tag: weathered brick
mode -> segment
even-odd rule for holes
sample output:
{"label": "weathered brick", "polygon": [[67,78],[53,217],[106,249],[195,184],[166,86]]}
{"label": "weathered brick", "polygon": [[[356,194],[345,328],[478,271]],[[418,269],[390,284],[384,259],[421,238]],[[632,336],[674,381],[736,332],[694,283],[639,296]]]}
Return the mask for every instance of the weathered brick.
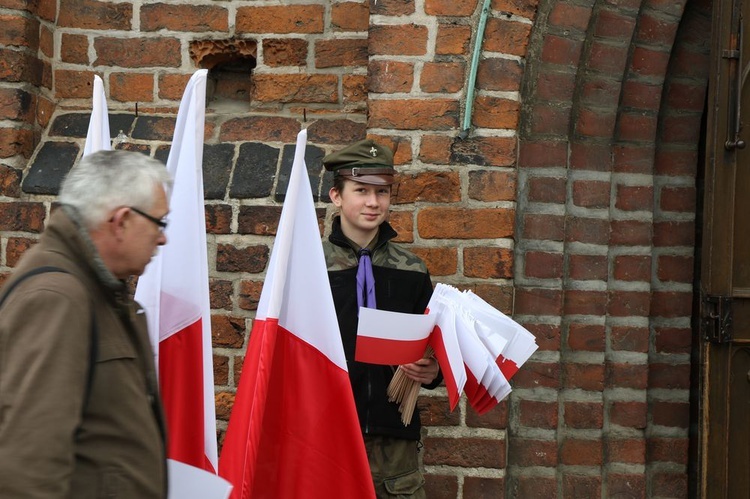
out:
{"label": "weathered brick", "polygon": [[35,135],[34,131],[28,129],[14,128],[0,128],[0,158],[5,158],[20,154],[27,158],[31,156],[35,143]]}
{"label": "weathered brick", "polygon": [[578,351],[604,352],[606,344],[606,332],[604,326],[592,324],[587,324],[571,323],[568,327],[568,345],[571,350]]}
{"label": "weathered brick", "polygon": [[435,44],[435,51],[436,55],[469,55],[472,32],[471,26],[466,25],[444,24],[439,24]]}
{"label": "weathered brick", "polygon": [[399,25],[374,25],[369,28],[369,51],[371,55],[419,56],[426,54],[427,49],[428,31],[426,26],[410,24],[403,24]]}
{"label": "weathered brick", "polygon": [[454,275],[457,270],[457,249],[445,247],[413,247],[409,249],[424,261],[428,268],[431,276],[439,276]]}
{"label": "weathered brick", "polygon": [[212,234],[228,234],[231,232],[232,212],[232,207],[228,205],[223,205],[209,204],[205,206],[206,232]]}
{"label": "weathered brick", "polygon": [[232,282],[228,280],[210,279],[209,284],[210,307],[213,309],[220,309],[231,310],[232,306],[233,287]]}
{"label": "weathered brick", "polygon": [[212,5],[178,5],[162,3],[149,3],[140,7],[140,22],[141,30],[146,32],[163,30],[196,32],[217,31],[226,32],[228,28],[228,10],[223,7]]}
{"label": "weathered brick", "polygon": [[461,199],[460,186],[460,180],[457,172],[425,172],[417,174],[403,174],[399,175],[399,181],[396,196],[392,199],[392,203],[397,204],[420,202],[443,203],[457,202]]}
{"label": "weathered brick", "polygon": [[261,102],[302,103],[336,103],[338,99],[338,80],[335,75],[323,74],[259,74],[254,76],[254,83],[252,93],[252,100]]}
{"label": "weathered brick", "polygon": [[633,281],[650,282],[651,278],[651,269],[652,259],[651,255],[619,255],[614,257],[613,266],[613,277],[618,280]]}
{"label": "weathered brick", "polygon": [[44,67],[43,63],[38,59],[25,52],[3,48],[0,47],[0,80],[7,82],[24,82],[39,86],[42,82]]}
{"label": "weathered brick", "polygon": [[628,57],[629,53],[629,47],[621,44],[613,44],[604,40],[599,41],[594,41],[591,45],[588,60],[589,66],[594,70],[611,76],[615,78],[622,74],[629,61]]}
{"label": "weathered brick", "polygon": [[414,241],[413,218],[413,214],[410,212],[392,210],[390,214],[389,221],[390,224],[399,235],[393,241],[403,243],[411,243]]}
{"label": "weathered brick", "polygon": [[101,37],[95,38],[94,42],[97,58],[94,62],[94,66],[108,66],[130,68],[161,67],[170,67],[177,68],[182,64],[181,49],[181,44],[178,39],[164,36],[156,38],[121,38]]}
{"label": "weathered brick", "polygon": [[491,170],[478,170],[469,172],[468,194],[471,199],[488,202],[497,201],[511,201],[515,200],[517,181],[515,172],[510,172]]}
{"label": "weathered brick", "polygon": [[20,47],[29,47],[36,48],[39,41],[39,20],[18,15],[4,14],[0,14],[0,25],[4,26],[0,34],[0,45]]}
{"label": "weathered brick", "polygon": [[118,30],[129,31],[132,27],[131,22],[133,15],[133,3],[123,2],[114,3],[92,0],[60,0],[60,6],[57,26],[94,30]]}
{"label": "weathered brick", "polygon": [[216,270],[220,272],[241,272],[258,273],[264,271],[268,262],[269,252],[269,248],[264,245],[258,245],[240,248],[230,244],[217,244]]}
{"label": "weathered brick", "polygon": [[539,324],[523,321],[523,326],[535,336],[539,351],[560,351],[561,347],[561,331],[559,325],[543,324]]}
{"label": "weathered brick", "polygon": [[377,93],[397,93],[410,91],[413,85],[414,67],[413,63],[394,61],[390,61],[374,60],[369,63],[368,70],[368,83],[367,87],[369,91]]}
{"label": "weathered brick", "polygon": [[342,76],[342,102],[345,104],[353,104],[351,111],[363,108],[367,97],[367,75],[359,75],[347,74]]}
{"label": "weathered brick", "polygon": [[238,218],[238,234],[244,234],[267,235],[275,235],[277,231],[281,212],[281,207],[273,206],[241,206]]}
{"label": "weathered brick", "polygon": [[568,217],[566,228],[566,240],[572,242],[579,242],[583,243],[603,245],[607,243],[609,239],[609,233],[610,225],[608,220],[602,219],[575,217]]}
{"label": "weathered brick", "polygon": [[605,369],[603,365],[599,364],[568,363],[563,365],[563,385],[565,388],[586,390],[591,391],[600,391],[604,388],[605,378]]}
{"label": "weathered brick", "polygon": [[572,187],[572,200],[575,205],[586,208],[607,208],[610,204],[610,195],[611,185],[609,182],[589,180],[578,180],[573,182]]}
{"label": "weathered brick", "polygon": [[419,211],[417,219],[419,233],[421,237],[429,239],[437,238],[460,239],[475,239],[512,237],[514,230],[514,209],[479,209],[475,210],[458,208],[427,207]]}
{"label": "weathered brick", "polygon": [[608,473],[606,477],[607,490],[610,497],[626,497],[634,499],[647,499],[647,494],[646,477],[640,474]]}
{"label": "weathered brick", "polygon": [[[515,163],[516,155],[516,143],[514,139],[506,137],[473,137],[461,140],[454,140],[450,147],[451,154],[450,159],[450,163],[471,164],[482,166],[510,166]],[[513,187],[515,191],[515,184]]]}
{"label": "weathered brick", "polygon": [[316,41],[314,46],[315,56],[315,67],[320,68],[343,67],[363,67],[367,66],[368,60],[368,41],[363,38],[356,38],[348,39],[338,38],[333,40],[320,40]]}
{"label": "weathered brick", "polygon": [[21,189],[22,172],[21,171],[6,165],[0,164],[0,196],[16,198],[20,197]]}
{"label": "weathered brick", "polygon": [[577,66],[583,45],[581,41],[548,34],[544,40],[541,55],[541,60],[548,63],[571,67]]}
{"label": "weathered brick", "polygon": [[676,221],[667,221],[665,222],[657,222],[653,224],[653,244],[658,247],[681,246],[693,247],[695,243],[695,229],[694,222],[690,221],[686,222]]}
{"label": "weathered brick", "polygon": [[654,497],[665,497],[688,498],[688,477],[686,473],[681,473],[664,471],[654,473],[651,478],[651,492]]}
{"label": "weathered brick", "polygon": [[505,496],[504,491],[505,481],[505,477],[495,478],[487,478],[467,476],[464,480],[464,497],[469,497],[477,499],[503,499]]}
{"label": "weathered brick", "polygon": [[653,363],[649,365],[648,376],[648,384],[649,388],[676,389],[688,390],[690,387],[690,364],[673,364]]}
{"label": "weathered brick", "polygon": [[66,142],[49,141],[44,143],[36,155],[22,184],[23,192],[37,194],[57,194],[62,180],[72,167],[79,151],[78,145]]}
{"label": "weathered brick", "polygon": [[273,67],[294,66],[302,66],[306,65],[308,49],[308,44],[307,40],[299,38],[270,38],[263,40],[262,44],[263,56],[263,61],[265,65]]}
{"label": "weathered brick", "polygon": [[513,275],[513,251],[505,248],[487,247],[466,247],[463,252],[464,264],[464,276],[471,277],[486,279],[497,278],[503,278],[510,279]]}
{"label": "weathered brick", "polygon": [[9,267],[15,267],[22,256],[27,250],[37,242],[38,240],[24,237],[8,237],[5,252],[5,264]]}
{"label": "weathered brick", "polygon": [[562,295],[561,291],[553,289],[537,288],[518,288],[516,292],[516,304],[515,313],[525,315],[525,314],[534,315],[546,315],[559,316],[562,312]]}
{"label": "weathered brick", "polygon": [[647,440],[647,462],[651,463],[660,462],[672,462],[686,465],[688,460],[688,446],[689,442],[687,438],[668,438],[652,437]]}
{"label": "weathered brick", "polygon": [[229,380],[229,358],[226,356],[217,355],[213,355],[213,363],[214,385],[227,385]]}
{"label": "weathered brick", "polygon": [[485,128],[508,129],[514,129],[517,127],[520,107],[517,101],[496,97],[479,95],[474,102],[475,107],[472,122],[475,126]]}
{"label": "weathered brick", "polygon": [[643,327],[613,326],[609,334],[611,350],[616,351],[630,351],[643,353],[647,353],[649,349],[649,341],[650,333],[648,328]]}
{"label": "weathered brick", "polygon": [[655,337],[654,341],[656,351],[662,353],[681,353],[685,354],[689,353],[692,343],[692,332],[689,328],[665,327],[656,327],[654,335]]}
{"label": "weathered brick", "polygon": [[[347,144],[355,142],[364,138],[366,134],[366,124],[359,122],[355,122],[348,119],[342,119],[338,120],[320,120],[313,123],[307,128],[309,141],[322,144]],[[390,146],[383,141],[379,140],[383,145]]]}
{"label": "weathered brick", "polygon": [[466,410],[465,421],[467,427],[472,428],[506,429],[508,425],[509,411],[507,399],[500,402],[487,412],[481,415],[472,410]]}
{"label": "weathered brick", "polygon": [[157,116],[148,116],[144,115],[137,118],[131,135],[133,139],[142,140],[153,140],[172,141],[174,130],[176,122],[176,117],[172,116],[167,117]]}
{"label": "weathered brick", "polygon": [[592,11],[591,7],[585,6],[573,5],[565,3],[559,3],[554,5],[549,15],[549,22],[551,26],[572,29],[578,31],[585,31],[588,26]]}
{"label": "weathered brick", "polygon": [[457,92],[463,88],[464,84],[465,63],[461,62],[456,62],[434,63],[428,62],[424,64],[420,79],[420,87],[422,91],[429,93],[452,93]]}
{"label": "weathered brick", "polygon": [[94,72],[88,71],[58,70],[55,73],[55,83],[56,95],[61,98],[91,98],[94,78]]}
{"label": "weathered brick", "polygon": [[419,411],[421,421],[423,425],[438,426],[458,426],[460,423],[460,415],[459,411],[451,411],[448,399],[444,397],[419,397],[417,401],[417,407]]}
{"label": "weathered brick", "polygon": [[527,23],[512,21],[500,16],[496,17],[490,17],[487,21],[484,42],[484,50],[508,54],[522,57],[526,55],[531,29],[531,25]]}
{"label": "weathered brick", "polygon": [[461,2],[456,2],[449,0],[426,0],[424,5],[425,13],[429,15],[436,16],[465,17],[473,14],[477,7],[477,0],[469,0]]}
{"label": "weathered brick", "polygon": [[590,255],[570,254],[568,256],[569,268],[568,266],[569,278],[577,280],[606,280],[608,275],[608,264],[606,255]]}
{"label": "weathered brick", "polygon": [[26,232],[39,233],[43,231],[46,212],[45,208],[42,203],[30,202],[4,202],[0,204],[0,230],[5,231],[21,231]]}
{"label": "weathered brick", "polygon": [[460,439],[435,437],[429,437],[424,440],[425,444],[424,461],[427,465],[438,463],[449,466],[478,467],[500,469],[506,466],[505,453],[505,442],[501,440],[465,437]]}
{"label": "weathered brick", "polygon": [[584,429],[601,429],[603,426],[603,418],[604,410],[602,402],[586,402],[568,401],[564,403],[564,423],[567,428]]}
{"label": "weathered brick", "polygon": [[551,278],[556,279],[562,277],[563,267],[563,255],[560,253],[552,253],[540,251],[529,251],[525,254],[524,269],[524,275],[529,278]]}
{"label": "weathered brick", "polygon": [[558,177],[534,176],[530,176],[527,181],[528,189],[528,201],[533,202],[548,203],[565,204],[566,198],[566,178]]}
{"label": "weathered brick", "polygon": [[154,91],[154,75],[150,73],[112,73],[110,76],[110,97],[114,100],[125,102],[149,102],[153,101]]}
{"label": "weathered brick", "polygon": [[297,134],[301,128],[298,120],[291,118],[279,117],[251,116],[230,119],[223,124],[220,130],[219,140],[223,142],[280,142],[287,143],[294,142]]}
{"label": "weathered brick", "polygon": [[553,477],[530,475],[528,476],[518,476],[516,489],[518,492],[516,497],[521,498],[541,498],[554,499],[558,497],[558,489],[557,480]]}
{"label": "weathered brick", "polygon": [[[394,128],[400,130],[410,130],[414,129],[427,130],[449,130],[457,127],[460,113],[458,102],[450,99],[430,99],[429,101],[413,99],[411,100],[369,100],[369,117],[368,126],[376,128]],[[409,112],[405,112],[408,108]]]}
{"label": "weathered brick", "polygon": [[665,317],[669,318],[688,317],[692,316],[692,306],[693,296],[691,292],[656,291],[652,293],[651,311],[652,317]]}
{"label": "weathered brick", "polygon": [[437,499],[456,499],[458,492],[458,479],[456,476],[444,475],[437,475],[429,473],[424,473],[425,481],[424,489],[427,497]]}
{"label": "weathered brick", "polygon": [[216,413],[217,419],[224,421],[228,421],[230,417],[235,398],[235,394],[227,392],[221,392],[216,394],[215,398],[216,402]]}
{"label": "weathered brick", "polygon": [[658,158],[660,154],[655,152],[654,144],[638,145],[618,145],[613,148],[613,166],[615,171],[626,173],[642,173],[651,174],[654,167],[654,154]]}
{"label": "weathered brick", "polygon": [[[602,464],[602,456],[603,452],[601,440],[588,440],[573,438],[565,438],[561,444],[560,453],[560,462],[563,464],[585,466],[598,466]],[[572,494],[568,497],[594,497],[594,495],[582,495]]]}
{"label": "weathered brick", "polygon": [[649,245],[651,242],[653,225],[651,223],[634,220],[615,220],[611,222],[610,237],[609,244],[616,246],[642,246]]}
{"label": "weathered brick", "polygon": [[36,102],[35,96],[22,89],[6,88],[0,88],[0,119],[5,119],[29,123],[33,123],[34,119],[34,106]]}
{"label": "weathered brick", "polygon": [[244,310],[256,310],[259,302],[263,285],[263,281],[250,281],[242,280],[240,283],[240,287],[238,293],[238,306]]}
{"label": "weathered brick", "polygon": [[611,463],[622,463],[645,464],[646,450],[646,442],[642,439],[604,439],[606,462]]}
{"label": "weathered brick", "polygon": [[562,479],[562,493],[563,497],[591,497],[601,497],[602,493],[602,476],[593,476],[581,475],[570,473],[564,473]]}
{"label": "weathered brick", "polygon": [[555,136],[565,136],[568,132],[571,120],[571,107],[569,103],[555,104],[541,102],[533,104],[527,119],[530,123],[530,131],[532,135]]}
{"label": "weathered brick", "polygon": [[491,8],[505,13],[515,14],[526,18],[533,19],[538,5],[538,0],[491,0]]}
{"label": "weathered brick", "polygon": [[77,64],[89,65],[89,57],[88,52],[89,42],[87,36],[75,34],[63,33],[61,39],[60,57],[62,61]]}
{"label": "weathered brick", "polygon": [[672,402],[653,400],[650,405],[650,411],[652,418],[653,424],[661,426],[674,427],[686,429],[689,427],[690,417],[690,407],[688,402]]}
{"label": "weathered brick", "polygon": [[244,7],[237,8],[236,19],[236,34],[248,34],[267,33],[277,34],[300,33],[310,34],[323,32],[324,24],[324,5],[285,5],[283,6]]}
{"label": "weathered brick", "polygon": [[543,387],[555,389],[559,389],[561,385],[561,371],[559,363],[545,363],[541,362],[527,361],[519,371],[513,378],[514,388],[538,388]]}
{"label": "weathered brick", "polygon": [[507,284],[487,283],[478,283],[469,287],[473,292],[493,307],[509,315],[512,313],[513,293],[513,288]]}
{"label": "weathered brick", "polygon": [[661,191],[659,208],[663,211],[679,212],[694,213],[696,206],[696,191],[694,187],[664,187]]}
{"label": "weathered brick", "polygon": [[579,114],[578,119],[575,125],[576,133],[587,138],[594,138],[599,139],[612,136],[613,135],[617,117],[615,111],[603,111],[599,109],[588,109],[584,108],[579,110]]}
{"label": "weathered brick", "polygon": [[347,31],[367,31],[369,24],[369,6],[367,2],[344,2],[340,3],[335,3],[331,5],[331,26],[334,30]]}

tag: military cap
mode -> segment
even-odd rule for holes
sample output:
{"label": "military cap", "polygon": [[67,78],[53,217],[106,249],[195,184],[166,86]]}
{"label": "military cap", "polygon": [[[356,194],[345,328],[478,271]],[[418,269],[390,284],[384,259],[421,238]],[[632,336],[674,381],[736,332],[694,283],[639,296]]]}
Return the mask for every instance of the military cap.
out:
{"label": "military cap", "polygon": [[339,151],[327,155],[323,160],[326,170],[334,172],[334,177],[344,177],[362,183],[378,185],[392,185],[395,181],[394,176],[396,172],[393,166],[393,153],[390,149],[375,142],[370,139],[366,139],[355,143]]}

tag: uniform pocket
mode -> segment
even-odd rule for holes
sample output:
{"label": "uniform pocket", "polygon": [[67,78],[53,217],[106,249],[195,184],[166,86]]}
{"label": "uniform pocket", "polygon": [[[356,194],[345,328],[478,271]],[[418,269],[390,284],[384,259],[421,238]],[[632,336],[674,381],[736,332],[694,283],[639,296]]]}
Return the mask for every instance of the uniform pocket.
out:
{"label": "uniform pocket", "polygon": [[423,486],[425,482],[423,475],[418,469],[410,472],[396,476],[384,479],[384,486],[387,492],[392,495],[398,497],[408,497],[420,490]]}

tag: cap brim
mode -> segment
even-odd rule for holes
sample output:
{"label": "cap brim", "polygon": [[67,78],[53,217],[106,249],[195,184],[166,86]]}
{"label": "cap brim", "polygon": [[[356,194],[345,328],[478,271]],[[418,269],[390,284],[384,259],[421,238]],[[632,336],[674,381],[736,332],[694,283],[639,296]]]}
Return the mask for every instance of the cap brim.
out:
{"label": "cap brim", "polygon": [[355,176],[342,176],[343,178],[357,182],[366,184],[375,185],[391,185],[395,183],[395,177],[392,175],[359,175]]}

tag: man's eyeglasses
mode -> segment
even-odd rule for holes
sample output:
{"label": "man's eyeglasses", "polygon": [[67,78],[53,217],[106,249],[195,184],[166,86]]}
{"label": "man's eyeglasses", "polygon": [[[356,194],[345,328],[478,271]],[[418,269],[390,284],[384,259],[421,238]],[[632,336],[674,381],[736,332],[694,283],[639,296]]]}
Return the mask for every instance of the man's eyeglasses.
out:
{"label": "man's eyeglasses", "polygon": [[150,215],[139,209],[131,206],[128,207],[128,208],[147,219],[159,227],[162,232],[166,229],[168,224],[167,220],[163,219],[159,219]]}

